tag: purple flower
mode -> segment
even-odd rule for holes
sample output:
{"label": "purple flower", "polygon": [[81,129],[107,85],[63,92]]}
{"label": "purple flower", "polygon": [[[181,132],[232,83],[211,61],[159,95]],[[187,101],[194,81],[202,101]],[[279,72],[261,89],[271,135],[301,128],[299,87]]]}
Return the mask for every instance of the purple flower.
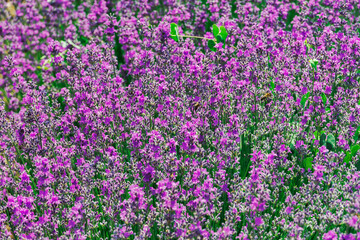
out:
{"label": "purple flower", "polygon": [[338,238],[338,236],[335,231],[331,230],[330,231],[324,234],[323,237],[324,240],[337,240]]}
{"label": "purple flower", "polygon": [[354,227],[355,227],[357,222],[358,222],[358,217],[356,216],[352,216],[348,221],[349,226]]}
{"label": "purple flower", "polygon": [[255,220],[255,224],[256,226],[260,226],[260,225],[264,224],[264,222],[262,218],[260,217],[256,217]]}

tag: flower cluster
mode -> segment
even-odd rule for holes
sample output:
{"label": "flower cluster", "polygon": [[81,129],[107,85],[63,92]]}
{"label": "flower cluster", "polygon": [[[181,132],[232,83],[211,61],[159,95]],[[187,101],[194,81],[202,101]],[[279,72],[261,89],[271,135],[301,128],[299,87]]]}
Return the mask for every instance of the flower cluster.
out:
{"label": "flower cluster", "polygon": [[360,18],[358,1],[209,1],[129,1],[11,0],[0,3],[0,239],[293,239],[360,239],[360,100]]}

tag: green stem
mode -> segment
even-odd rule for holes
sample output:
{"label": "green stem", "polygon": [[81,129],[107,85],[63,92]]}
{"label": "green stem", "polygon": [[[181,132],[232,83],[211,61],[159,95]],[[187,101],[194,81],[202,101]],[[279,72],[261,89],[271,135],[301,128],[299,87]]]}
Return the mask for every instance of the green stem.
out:
{"label": "green stem", "polygon": [[179,37],[185,37],[192,38],[196,38],[208,40],[214,40],[212,39],[207,38],[196,36],[182,35],[179,35]]}
{"label": "green stem", "polygon": [[[179,37],[180,37],[195,38],[207,40],[215,40],[213,39],[203,37],[195,36],[183,35],[179,35]],[[237,50],[239,50],[235,47],[230,45],[231,47]]]}

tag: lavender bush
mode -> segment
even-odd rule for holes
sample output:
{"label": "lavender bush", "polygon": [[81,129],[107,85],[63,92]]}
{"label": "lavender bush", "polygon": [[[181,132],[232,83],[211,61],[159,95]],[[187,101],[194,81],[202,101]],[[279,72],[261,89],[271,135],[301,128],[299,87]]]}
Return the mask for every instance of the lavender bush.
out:
{"label": "lavender bush", "polygon": [[360,2],[355,0],[296,1],[251,1],[161,0],[157,1],[51,0],[1,0],[0,8],[0,239],[309,239],[360,239],[360,138]]}

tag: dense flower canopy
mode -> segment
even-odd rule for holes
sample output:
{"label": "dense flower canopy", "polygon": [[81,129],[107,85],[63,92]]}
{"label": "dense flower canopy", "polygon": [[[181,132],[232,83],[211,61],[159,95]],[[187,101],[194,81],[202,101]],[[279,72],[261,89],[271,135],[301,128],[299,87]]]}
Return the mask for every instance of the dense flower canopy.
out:
{"label": "dense flower canopy", "polygon": [[290,1],[144,0],[140,1],[124,0],[47,0],[2,0],[0,7],[0,239],[360,239],[360,138],[360,4],[358,0]]}

